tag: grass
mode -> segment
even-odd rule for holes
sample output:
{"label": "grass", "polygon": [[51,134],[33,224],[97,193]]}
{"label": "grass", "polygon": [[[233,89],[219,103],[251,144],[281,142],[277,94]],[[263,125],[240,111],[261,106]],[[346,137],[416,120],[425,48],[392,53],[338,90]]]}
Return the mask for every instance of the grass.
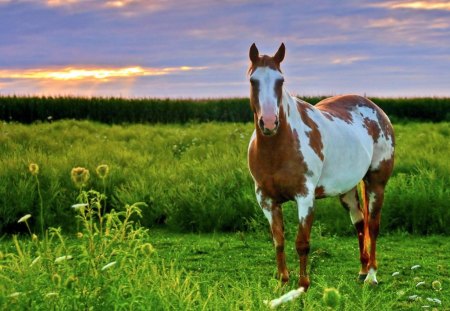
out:
{"label": "grass", "polygon": [[[121,235],[125,218],[114,215],[116,225],[108,234],[91,231],[92,227],[87,226],[76,237],[62,235],[59,229],[50,229],[44,241],[23,237],[0,241],[0,309],[7,310],[77,310],[81,309],[102,310],[268,310],[263,301],[273,299],[297,287],[298,263],[294,248],[294,235],[288,234],[287,255],[291,278],[289,283],[283,287],[275,278],[276,271],[273,246],[267,231],[244,233],[181,234],[159,229],[147,230],[133,223],[126,226],[126,235]],[[449,306],[450,284],[449,262],[447,252],[450,246],[450,238],[439,236],[422,237],[399,234],[382,236],[379,240],[378,256],[379,260],[378,287],[373,287],[355,282],[359,267],[356,237],[338,237],[322,236],[316,228],[313,232],[310,265],[312,285],[308,293],[297,300],[281,306],[279,310],[330,310],[322,299],[325,289],[336,288],[341,296],[334,310],[422,310],[425,304],[443,311]],[[435,291],[431,285],[433,281],[441,281],[441,290]],[[427,298],[438,298],[442,304],[428,301]],[[422,297],[414,301],[408,297],[414,295]],[[412,265],[421,265],[417,270],[411,270]],[[392,272],[401,272],[393,278]],[[424,280],[425,285],[415,286]]]}
{"label": "grass", "polygon": [[[87,122],[62,121],[51,124],[24,125],[2,124],[0,139],[2,155],[2,217],[7,216],[20,234],[0,237],[0,309],[5,310],[149,310],[266,310],[264,301],[273,299],[297,287],[298,262],[294,244],[296,228],[296,208],[290,204],[285,205],[287,255],[291,281],[283,287],[274,276],[276,271],[274,251],[265,220],[256,206],[245,162],[246,145],[252,125],[220,124],[193,124],[182,126],[108,126]],[[396,126],[398,147],[396,171],[391,181],[382,221],[384,225],[378,245],[379,286],[373,287],[355,282],[359,266],[357,240],[348,218],[335,201],[319,201],[312,237],[312,246],[309,263],[312,285],[308,293],[296,300],[281,306],[280,310],[328,310],[322,295],[334,287],[339,293],[332,310],[423,310],[424,305],[444,311],[449,308],[450,286],[449,258],[450,236],[414,236],[403,232],[431,232],[446,229],[449,214],[444,212],[448,198],[449,167],[445,157],[448,152],[449,123],[427,124],[412,123]],[[90,168],[90,178],[85,168],[72,169],[70,165],[81,165]],[[30,161],[39,163],[39,169],[30,165]],[[215,233],[193,233],[215,229]],[[36,235],[45,223],[44,233]],[[155,225],[165,223],[164,230]],[[404,218],[398,224],[395,216]],[[241,220],[241,226],[231,226]],[[176,233],[181,229],[191,233]],[[233,229],[233,233],[218,232]],[[97,165],[107,163],[108,167]]]}
{"label": "grass", "polygon": [[[254,188],[246,163],[248,141],[253,129],[253,124],[227,123],[217,123],[173,125],[107,125],[86,121],[72,121],[26,125],[0,122],[0,220],[0,232],[19,232],[25,229],[17,224],[17,219],[29,213],[35,216],[29,221],[32,228],[38,228],[42,224],[55,227],[63,227],[65,231],[74,231],[73,212],[70,208],[78,192],[70,177],[71,167],[80,166],[89,169],[92,174],[85,188],[102,189],[108,198],[106,209],[118,208],[130,202],[146,202],[141,222],[145,227],[165,226],[174,231],[200,232],[246,230],[266,226],[266,220],[261,215],[254,196]],[[395,170],[387,188],[385,204],[382,216],[382,232],[406,231],[417,234],[450,234],[450,211],[448,207],[450,172],[449,154],[450,122],[435,123],[415,123],[395,124],[397,143]],[[315,224],[325,234],[351,235],[353,228],[346,214],[336,198],[318,200]],[[36,180],[27,170],[31,161],[39,165],[40,193],[36,191]],[[111,171],[107,180],[99,178],[95,172],[99,164],[108,164]],[[295,208],[288,204],[286,218],[295,221]],[[44,218],[40,220],[41,200],[45,203]]]}

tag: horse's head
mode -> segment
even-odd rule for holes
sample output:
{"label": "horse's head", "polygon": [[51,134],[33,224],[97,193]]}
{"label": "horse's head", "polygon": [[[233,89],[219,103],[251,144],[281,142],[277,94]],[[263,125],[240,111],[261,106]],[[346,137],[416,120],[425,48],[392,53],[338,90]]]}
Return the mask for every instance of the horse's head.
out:
{"label": "horse's head", "polygon": [[285,47],[283,42],[274,56],[260,55],[254,42],[250,48],[249,55],[251,62],[251,66],[249,70],[251,89],[250,102],[259,127],[264,135],[270,136],[275,135],[279,126],[280,122],[279,118],[280,106],[282,98],[282,90],[284,79],[280,69],[280,64],[283,60],[285,55]]}

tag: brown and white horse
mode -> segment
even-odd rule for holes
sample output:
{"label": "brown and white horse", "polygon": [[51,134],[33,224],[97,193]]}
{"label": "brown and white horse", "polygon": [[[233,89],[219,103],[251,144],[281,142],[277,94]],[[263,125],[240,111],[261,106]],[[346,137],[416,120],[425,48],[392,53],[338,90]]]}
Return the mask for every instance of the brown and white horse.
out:
{"label": "brown and white horse", "polygon": [[[291,200],[297,202],[299,223],[296,244],[300,265],[299,286],[307,289],[310,283],[306,268],[308,255],[310,248],[310,234],[313,218],[315,199],[333,196],[339,196],[341,203],[348,212],[358,234],[361,268],[359,272],[359,279],[377,285],[376,240],[379,232],[380,214],[384,196],[384,190],[393,169],[394,155],[394,135],[392,126],[388,118],[382,110],[367,98],[355,95],[347,95],[328,98],[313,106],[288,94],[283,85],[284,79],[280,67],[285,55],[285,47],[282,43],[274,56],[260,55],[254,43],[249,52],[251,63],[249,71],[251,87],[250,103],[254,113],[255,130],[251,138],[248,151],[248,161],[251,174],[254,180],[257,200],[270,224],[274,242],[279,276],[283,282],[287,282],[289,278],[284,249],[284,230],[281,203]],[[357,186],[360,182],[363,201],[363,208],[359,202]]]}

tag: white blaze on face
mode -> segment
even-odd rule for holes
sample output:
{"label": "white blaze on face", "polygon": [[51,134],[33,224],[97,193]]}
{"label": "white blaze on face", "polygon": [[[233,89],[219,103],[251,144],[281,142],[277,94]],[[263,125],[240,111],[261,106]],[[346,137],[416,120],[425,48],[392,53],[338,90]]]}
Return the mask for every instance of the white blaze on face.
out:
{"label": "white blaze on face", "polygon": [[255,81],[258,85],[258,91],[259,107],[258,118],[262,118],[265,123],[271,128],[271,123],[275,122],[278,117],[279,113],[278,100],[275,88],[276,85],[279,80],[283,80],[283,76],[279,71],[272,69],[268,67],[258,67],[253,73],[250,78],[251,81]]}

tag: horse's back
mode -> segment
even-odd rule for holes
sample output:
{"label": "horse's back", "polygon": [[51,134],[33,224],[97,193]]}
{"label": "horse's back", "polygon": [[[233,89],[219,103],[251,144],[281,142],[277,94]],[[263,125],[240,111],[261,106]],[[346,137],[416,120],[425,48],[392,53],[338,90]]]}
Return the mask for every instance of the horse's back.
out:
{"label": "horse's back", "polygon": [[376,169],[380,162],[393,157],[393,131],[389,119],[380,108],[367,98],[355,95],[346,95],[327,98],[314,106],[322,115],[322,135],[325,140],[325,156],[322,173],[319,183],[327,187],[331,195],[341,193],[349,190],[361,180],[370,169]]}

